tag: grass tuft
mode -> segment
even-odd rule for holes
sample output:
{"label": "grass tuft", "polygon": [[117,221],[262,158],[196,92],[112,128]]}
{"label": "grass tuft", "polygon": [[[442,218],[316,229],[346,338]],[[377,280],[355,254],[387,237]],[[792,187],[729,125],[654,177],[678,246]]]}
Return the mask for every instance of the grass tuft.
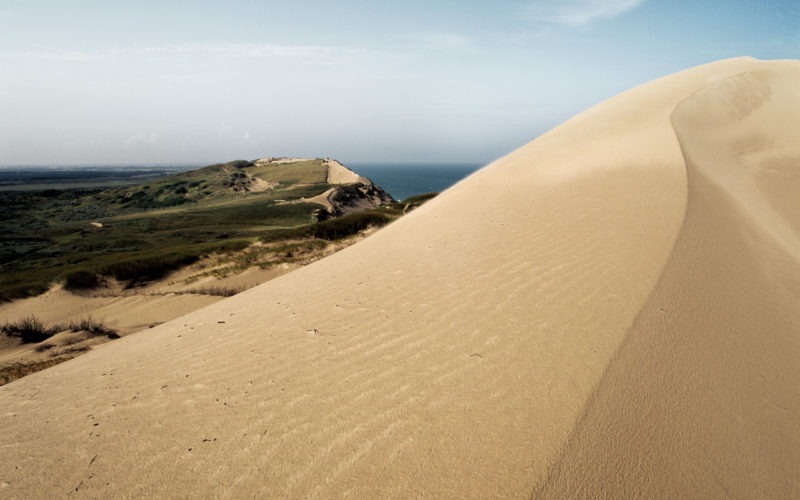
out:
{"label": "grass tuft", "polygon": [[94,336],[105,336],[110,339],[116,339],[120,338],[119,334],[114,330],[106,326],[100,322],[89,317],[70,322],[68,328],[70,331],[75,333],[80,332],[87,332]]}
{"label": "grass tuft", "polygon": [[0,331],[6,335],[12,337],[17,337],[21,339],[23,343],[36,343],[45,341],[57,333],[63,331],[63,327],[56,325],[47,327],[45,323],[35,316],[29,315],[16,322],[6,323],[0,327]]}
{"label": "grass tuft", "polygon": [[[16,337],[21,339],[23,343],[38,343],[46,341],[56,334],[65,331],[69,331],[74,333],[85,332],[95,336],[105,336],[111,339],[121,338],[117,332],[90,317],[71,322],[67,325],[47,325],[40,319],[34,315],[29,315],[15,322],[7,322],[0,326],[0,332],[10,337]],[[53,344],[43,344],[37,347],[38,353],[53,347]]]}
{"label": "grass tuft", "polygon": [[69,357],[58,357],[35,362],[25,363],[18,362],[0,366],[0,385],[3,385],[32,373],[42,370],[68,360]]}
{"label": "grass tuft", "polygon": [[214,296],[227,297],[233,296],[245,290],[244,287],[205,286],[204,286],[199,288],[187,290],[179,293],[184,294],[190,294]]}

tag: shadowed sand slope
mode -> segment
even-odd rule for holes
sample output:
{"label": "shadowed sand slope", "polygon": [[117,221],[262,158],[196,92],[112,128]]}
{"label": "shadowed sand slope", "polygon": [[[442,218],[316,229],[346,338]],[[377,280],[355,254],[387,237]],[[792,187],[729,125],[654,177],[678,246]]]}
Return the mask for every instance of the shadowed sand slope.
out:
{"label": "shadowed sand slope", "polygon": [[687,165],[689,193],[685,222],[661,278],[589,402],[575,432],[542,492],[557,499],[601,493],[613,498],[635,492],[645,497],[743,497],[800,498],[800,247],[800,64],[788,65],[762,65],[705,87],[677,106],[671,118]]}
{"label": "shadowed sand slope", "polygon": [[639,495],[654,496],[796,496],[798,492],[800,324],[798,269],[798,147],[800,63],[734,59],[700,67],[644,85],[593,108],[479,172],[369,239],[312,265],[148,331],[116,341],[85,356],[0,387],[0,494],[16,497],[81,495],[88,496],[441,497]]}

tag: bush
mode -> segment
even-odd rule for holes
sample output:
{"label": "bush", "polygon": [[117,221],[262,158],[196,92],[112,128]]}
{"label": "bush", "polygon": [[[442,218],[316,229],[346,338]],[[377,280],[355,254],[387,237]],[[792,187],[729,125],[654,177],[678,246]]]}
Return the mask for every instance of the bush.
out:
{"label": "bush", "polygon": [[6,365],[0,367],[0,385],[3,385],[24,376],[44,369],[50,367],[67,360],[67,356],[60,358],[53,358],[41,361],[22,363],[18,362]]}
{"label": "bush", "polygon": [[374,211],[364,211],[350,214],[337,218],[318,223],[312,226],[312,233],[315,238],[330,240],[338,240],[353,235],[370,227],[382,227],[393,219],[387,215]]}
{"label": "bush", "polygon": [[26,279],[24,283],[17,279],[7,280],[0,279],[0,303],[7,302],[18,299],[38,295],[46,292],[50,285],[50,281],[39,281],[37,282]]}
{"label": "bush", "polygon": [[120,337],[116,331],[106,326],[98,321],[88,317],[80,320],[71,322],[68,328],[72,333],[82,332],[86,332],[96,336],[105,336],[111,339],[118,339]]}
{"label": "bush", "polygon": [[395,213],[382,209],[371,210],[348,214],[337,218],[329,219],[308,225],[290,228],[272,230],[269,234],[262,236],[259,240],[265,243],[270,243],[295,239],[316,238],[331,241],[341,239],[358,233],[370,227],[382,227],[395,219],[400,212]]}
{"label": "bush", "polygon": [[47,189],[41,192],[42,197],[51,198],[58,197],[61,193],[62,192],[56,189]]}
{"label": "bush", "polygon": [[245,289],[243,286],[235,287],[211,286],[206,286],[200,288],[188,290],[180,293],[187,294],[207,295],[211,296],[230,297],[239,293]]}
{"label": "bush", "polygon": [[101,285],[101,278],[95,273],[83,270],[70,273],[66,277],[64,287],[68,290],[83,290],[96,288]]}
{"label": "bush", "polygon": [[190,265],[198,260],[198,256],[192,255],[164,255],[114,263],[108,265],[101,269],[101,274],[111,276],[120,281],[127,281],[130,287],[138,283],[142,283],[163,278],[171,272],[187,265]]}
{"label": "bush", "polygon": [[333,196],[333,202],[341,204],[351,204],[354,200],[358,200],[364,198],[364,194],[360,189],[365,185],[361,184],[350,184],[338,186]]}
{"label": "bush", "polygon": [[7,323],[0,327],[0,331],[9,336],[21,338],[23,343],[37,343],[48,339],[64,329],[59,325],[48,327],[39,319],[34,314],[21,319],[15,323]]}
{"label": "bush", "polygon": [[245,160],[235,160],[233,161],[227,162],[224,166],[228,168],[232,168],[241,169],[249,167],[253,165],[253,163],[249,161]]}
{"label": "bush", "polygon": [[406,205],[418,206],[423,204],[436,196],[440,193],[434,192],[429,192],[431,193],[426,193],[409,197],[402,201],[401,204]]}

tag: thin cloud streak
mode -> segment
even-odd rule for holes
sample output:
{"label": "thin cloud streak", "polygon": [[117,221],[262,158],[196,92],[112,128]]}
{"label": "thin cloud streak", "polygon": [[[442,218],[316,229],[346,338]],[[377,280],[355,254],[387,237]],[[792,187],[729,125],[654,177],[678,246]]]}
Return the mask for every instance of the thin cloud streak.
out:
{"label": "thin cloud streak", "polygon": [[417,33],[409,37],[410,40],[427,49],[457,49],[469,46],[472,42],[471,38],[466,36],[454,33]]}
{"label": "thin cloud streak", "polygon": [[344,56],[367,55],[367,50],[336,46],[294,45],[287,45],[263,43],[231,43],[205,44],[184,44],[142,47],[115,48],[98,51],[87,51],[50,48],[16,51],[0,51],[0,59],[24,59],[78,61],[89,61],[101,59],[112,59],[122,57],[147,57],[192,55],[205,56],[214,56],[247,59],[331,60]]}
{"label": "thin cloud streak", "polygon": [[572,27],[578,27],[585,26],[599,20],[612,18],[634,9],[643,4],[647,0],[567,0],[555,3],[549,0],[532,0],[522,10],[521,18],[539,23],[560,25]]}
{"label": "thin cloud streak", "polygon": [[356,49],[334,46],[296,45],[287,45],[263,43],[222,43],[220,44],[186,44],[116,49],[111,49],[108,54],[137,55],[149,55],[153,54],[176,55],[186,54],[217,55],[240,58],[312,58],[329,57],[333,55],[358,52]]}
{"label": "thin cloud streak", "polygon": [[0,59],[7,60],[44,60],[53,61],[57,60],[64,61],[89,61],[101,58],[100,54],[96,52],[74,50],[54,49],[38,49],[36,50],[4,51],[0,51]]}
{"label": "thin cloud streak", "polygon": [[159,144],[159,139],[157,134],[153,132],[147,133],[139,133],[135,135],[129,136],[125,141],[124,146],[126,149],[130,149],[137,148],[143,146],[147,146],[151,147]]}

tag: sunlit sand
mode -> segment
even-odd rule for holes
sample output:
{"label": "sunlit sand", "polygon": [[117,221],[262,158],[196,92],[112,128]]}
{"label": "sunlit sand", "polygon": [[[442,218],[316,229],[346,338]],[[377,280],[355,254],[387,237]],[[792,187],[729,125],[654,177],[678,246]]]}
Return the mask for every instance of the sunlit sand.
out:
{"label": "sunlit sand", "polygon": [[151,497],[408,498],[743,497],[798,498],[800,486],[800,62],[741,58],[705,65],[646,84],[596,106],[478,172],[415,211],[359,243],[311,265],[157,327],[111,342],[81,357],[0,387],[0,495],[14,497]]}

